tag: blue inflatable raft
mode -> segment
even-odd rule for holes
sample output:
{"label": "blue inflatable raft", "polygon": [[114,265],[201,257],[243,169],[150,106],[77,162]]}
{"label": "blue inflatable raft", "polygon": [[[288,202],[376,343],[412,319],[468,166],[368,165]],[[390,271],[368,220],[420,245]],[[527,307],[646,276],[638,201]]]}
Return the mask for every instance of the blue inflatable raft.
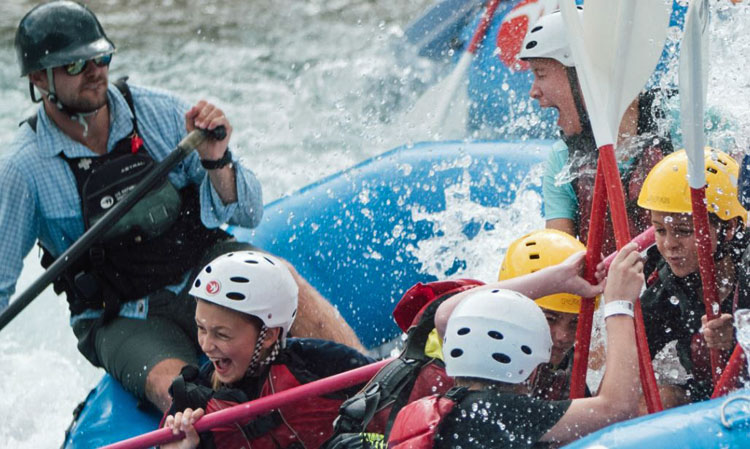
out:
{"label": "blue inflatable raft", "polygon": [[714,448],[719,449],[750,448],[750,390],[745,389],[731,394],[725,397],[673,409],[610,426],[564,447],[568,449],[626,449],[659,448],[702,449]]}

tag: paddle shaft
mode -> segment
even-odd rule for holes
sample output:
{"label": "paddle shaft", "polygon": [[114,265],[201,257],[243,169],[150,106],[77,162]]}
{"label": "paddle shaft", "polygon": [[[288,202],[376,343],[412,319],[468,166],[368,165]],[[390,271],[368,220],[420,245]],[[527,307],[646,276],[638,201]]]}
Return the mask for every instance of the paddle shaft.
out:
{"label": "paddle shaft", "polygon": [[746,356],[741,346],[737,344],[734,349],[728,362],[717,383],[715,383],[715,387],[711,397],[713,399],[724,395],[731,391],[736,384],[746,364]]}
{"label": "paddle shaft", "polygon": [[[624,193],[612,145],[605,145],[599,149],[599,157],[593,195],[590,228],[587,240],[586,279],[590,282],[596,282],[594,276],[603,244],[604,224],[607,202],[610,207],[617,245],[619,249],[630,241],[630,235],[624,199]],[[585,393],[585,379],[587,367],[594,307],[594,300],[587,300],[582,303],[576,335],[576,342],[571,383],[571,398],[582,398]],[[658,411],[662,409],[648,347],[640,302],[635,302],[635,329],[638,352],[640,375],[649,411]]]}
{"label": "paddle shaft", "polygon": [[[705,204],[705,187],[697,189],[691,187],[692,216],[699,264],[699,268],[702,284],[703,300],[708,322],[718,317],[719,301],[712,247],[708,214]],[[721,355],[718,349],[712,348],[710,352],[710,359],[713,385],[717,387],[721,374]]]}
{"label": "paddle shaft", "polygon": [[[692,216],[702,287],[703,299],[707,320],[711,321],[717,317],[719,301],[708,214],[706,206],[706,183],[704,153],[705,136],[703,122],[707,88],[708,48],[708,6],[706,0],[690,2],[686,20],[680,59],[679,76],[683,135],[685,139],[685,149],[688,159],[688,176],[690,189]],[[723,354],[717,349],[710,349],[710,356],[712,381],[714,386],[718,385]]]}
{"label": "paddle shaft", "polygon": [[[638,251],[641,252],[643,251],[655,243],[655,230],[652,226],[642,233],[635,237],[632,241],[636,243],[638,247]],[[603,260],[605,268],[608,271],[611,264],[619,251],[615,251]]]}
{"label": "paddle shaft", "polygon": [[[597,76],[584,42],[582,25],[572,0],[564,0],[560,5],[570,46],[576,63],[576,68],[599,151],[599,160],[597,168],[597,182],[603,179],[606,189],[594,189],[593,205],[608,202],[610,209],[618,249],[630,242],[629,227],[622,186],[613,146],[623,111],[621,102],[632,93],[632,97],[627,100],[628,105],[646,82],[662,51],[648,53],[654,61],[630,61],[630,55],[640,55],[641,51],[634,51],[633,45],[627,37],[633,36],[632,26],[636,21],[634,4],[615,3],[610,7],[618,7],[619,14],[615,29],[618,38],[613,49],[616,56],[608,74],[613,78]],[[635,305],[635,333],[639,359],[640,377],[649,411],[661,410],[661,404],[648,348],[640,303],[636,301]],[[602,241],[595,233],[603,233],[603,226],[592,226],[587,241],[587,251],[600,254]],[[574,375],[583,377],[571,379],[579,385],[576,394],[580,393],[580,383],[585,383],[585,368],[588,364],[588,357],[580,357],[579,361],[574,359]],[[580,353],[587,356],[591,338],[590,331],[584,332],[577,329],[576,358],[579,358],[578,346],[585,347]],[[579,313],[579,326],[590,327],[593,311],[593,306]],[[602,96],[606,99],[603,103],[607,108],[603,108],[600,102]],[[661,37],[650,42],[664,42]],[[591,207],[603,214],[601,208]],[[660,4],[653,2],[651,6]]]}
{"label": "paddle shaft", "polygon": [[226,135],[226,129],[222,126],[210,131],[194,130],[181,140],[175,149],[140,181],[129,194],[122,199],[49,266],[47,270],[22,293],[10,303],[9,307],[0,315],[0,331],[9,323],[27,306],[51,283],[61,275],[65,270],[88,250],[95,243],[123,216],[141,199],[167,176],[174,166],[184,159],[200,144],[209,136],[218,140],[223,139]]}
{"label": "paddle shaft", "polygon": [[[617,246],[619,250],[631,240],[622,184],[614,152],[614,146],[610,144],[599,148],[600,165],[603,169],[607,187],[606,191],[611,212]],[[640,301],[636,301],[634,305],[634,316],[635,334],[638,353],[640,377],[647,406],[650,413],[661,411],[663,408],[651,360]]]}
{"label": "paddle shaft", "polygon": [[[595,274],[597,266],[601,257],[601,249],[603,244],[606,210],[606,187],[603,172],[600,168],[601,160],[599,160],[597,166],[590,218],[589,232],[587,238],[587,250],[585,258],[585,270],[584,277],[589,283],[596,284]],[[581,302],[574,349],[574,356],[571,376],[570,399],[584,398],[586,387],[586,373],[587,373],[591,334],[595,304],[595,298],[586,298]]]}
{"label": "paddle shaft", "polygon": [[[195,428],[199,433],[204,432],[219,426],[229,425],[233,423],[244,423],[255,417],[281,407],[290,405],[301,400],[316,396],[320,396],[365,382],[372,378],[381,368],[394,359],[387,359],[381,361],[299,386],[206,415],[196,422]],[[175,436],[169,428],[164,428],[103,447],[103,449],[142,449],[179,440],[184,438],[184,433]]]}

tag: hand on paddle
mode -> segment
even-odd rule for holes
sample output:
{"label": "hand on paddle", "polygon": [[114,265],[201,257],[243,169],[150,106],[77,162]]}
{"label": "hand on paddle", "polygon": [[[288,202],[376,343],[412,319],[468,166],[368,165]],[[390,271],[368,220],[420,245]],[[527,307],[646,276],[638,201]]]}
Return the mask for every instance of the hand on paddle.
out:
{"label": "hand on paddle", "polygon": [[[202,99],[185,114],[187,132],[192,132],[196,127],[211,131],[220,126],[224,127],[227,135],[222,139],[207,138],[196,147],[199,157],[203,161],[220,161],[225,155],[232,156],[228,151],[228,145],[232,132],[232,128],[222,110]],[[224,205],[235,203],[237,199],[237,194],[235,172],[231,164],[227,164],[220,168],[207,169],[211,182]]]}
{"label": "hand on paddle", "polygon": [[606,271],[604,263],[600,262],[597,266],[596,277],[598,283],[595,285],[591,284],[583,278],[583,274],[586,252],[581,251],[570,256],[564,261],[555,267],[558,271],[558,276],[559,282],[558,286],[561,291],[587,298],[593,298],[599,295],[604,291]]}
{"label": "hand on paddle", "polygon": [[643,272],[644,266],[643,260],[635,243],[631,242],[624,246],[618,253],[612,263],[604,292],[605,296],[609,301],[623,300],[634,302],[638,299],[645,281]]}
{"label": "hand on paddle", "polygon": [[197,128],[212,130],[221,125],[225,126],[226,130],[226,137],[221,140],[207,139],[200,145],[196,148],[199,154],[200,159],[205,160],[218,160],[222,158],[227,148],[230,137],[232,132],[232,128],[223,111],[214,105],[202,99],[185,114],[186,124],[186,129],[189,132]]}
{"label": "hand on paddle", "polygon": [[185,439],[162,445],[161,449],[194,449],[198,447],[200,440],[197,432],[194,427],[195,422],[204,415],[204,411],[201,407],[195,410],[188,408],[182,412],[177,412],[174,416],[170,415],[166,418],[164,427],[172,429],[172,434],[177,435],[181,432],[185,432]]}
{"label": "hand on paddle", "polygon": [[710,349],[731,350],[734,346],[734,333],[733,318],[731,314],[724,313],[718,316],[711,321],[707,321],[706,315],[701,316],[702,326],[701,330],[707,345]]}

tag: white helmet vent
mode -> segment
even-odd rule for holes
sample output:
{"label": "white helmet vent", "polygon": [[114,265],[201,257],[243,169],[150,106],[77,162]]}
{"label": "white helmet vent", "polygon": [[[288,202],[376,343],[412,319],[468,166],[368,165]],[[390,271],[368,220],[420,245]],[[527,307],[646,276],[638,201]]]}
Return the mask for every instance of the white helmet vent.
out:
{"label": "white helmet vent", "polygon": [[509,364],[511,361],[511,357],[503,353],[493,353],[491,357],[500,363],[505,364]]}
{"label": "white helmet vent", "polygon": [[237,283],[249,283],[250,281],[249,279],[245,277],[236,276],[230,278],[231,281]]}
{"label": "white helmet vent", "polygon": [[226,294],[226,298],[237,301],[242,301],[246,299],[246,297],[244,294],[236,292],[230,292]]}

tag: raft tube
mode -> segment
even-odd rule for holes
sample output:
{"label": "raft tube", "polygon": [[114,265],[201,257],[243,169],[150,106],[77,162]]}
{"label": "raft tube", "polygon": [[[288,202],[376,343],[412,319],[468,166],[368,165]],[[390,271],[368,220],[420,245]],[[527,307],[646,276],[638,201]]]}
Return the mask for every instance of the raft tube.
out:
{"label": "raft tube", "polygon": [[564,447],[568,449],[606,449],[679,448],[683,449],[734,448],[750,448],[750,390],[744,389],[717,399],[679,407],[610,426]]}

